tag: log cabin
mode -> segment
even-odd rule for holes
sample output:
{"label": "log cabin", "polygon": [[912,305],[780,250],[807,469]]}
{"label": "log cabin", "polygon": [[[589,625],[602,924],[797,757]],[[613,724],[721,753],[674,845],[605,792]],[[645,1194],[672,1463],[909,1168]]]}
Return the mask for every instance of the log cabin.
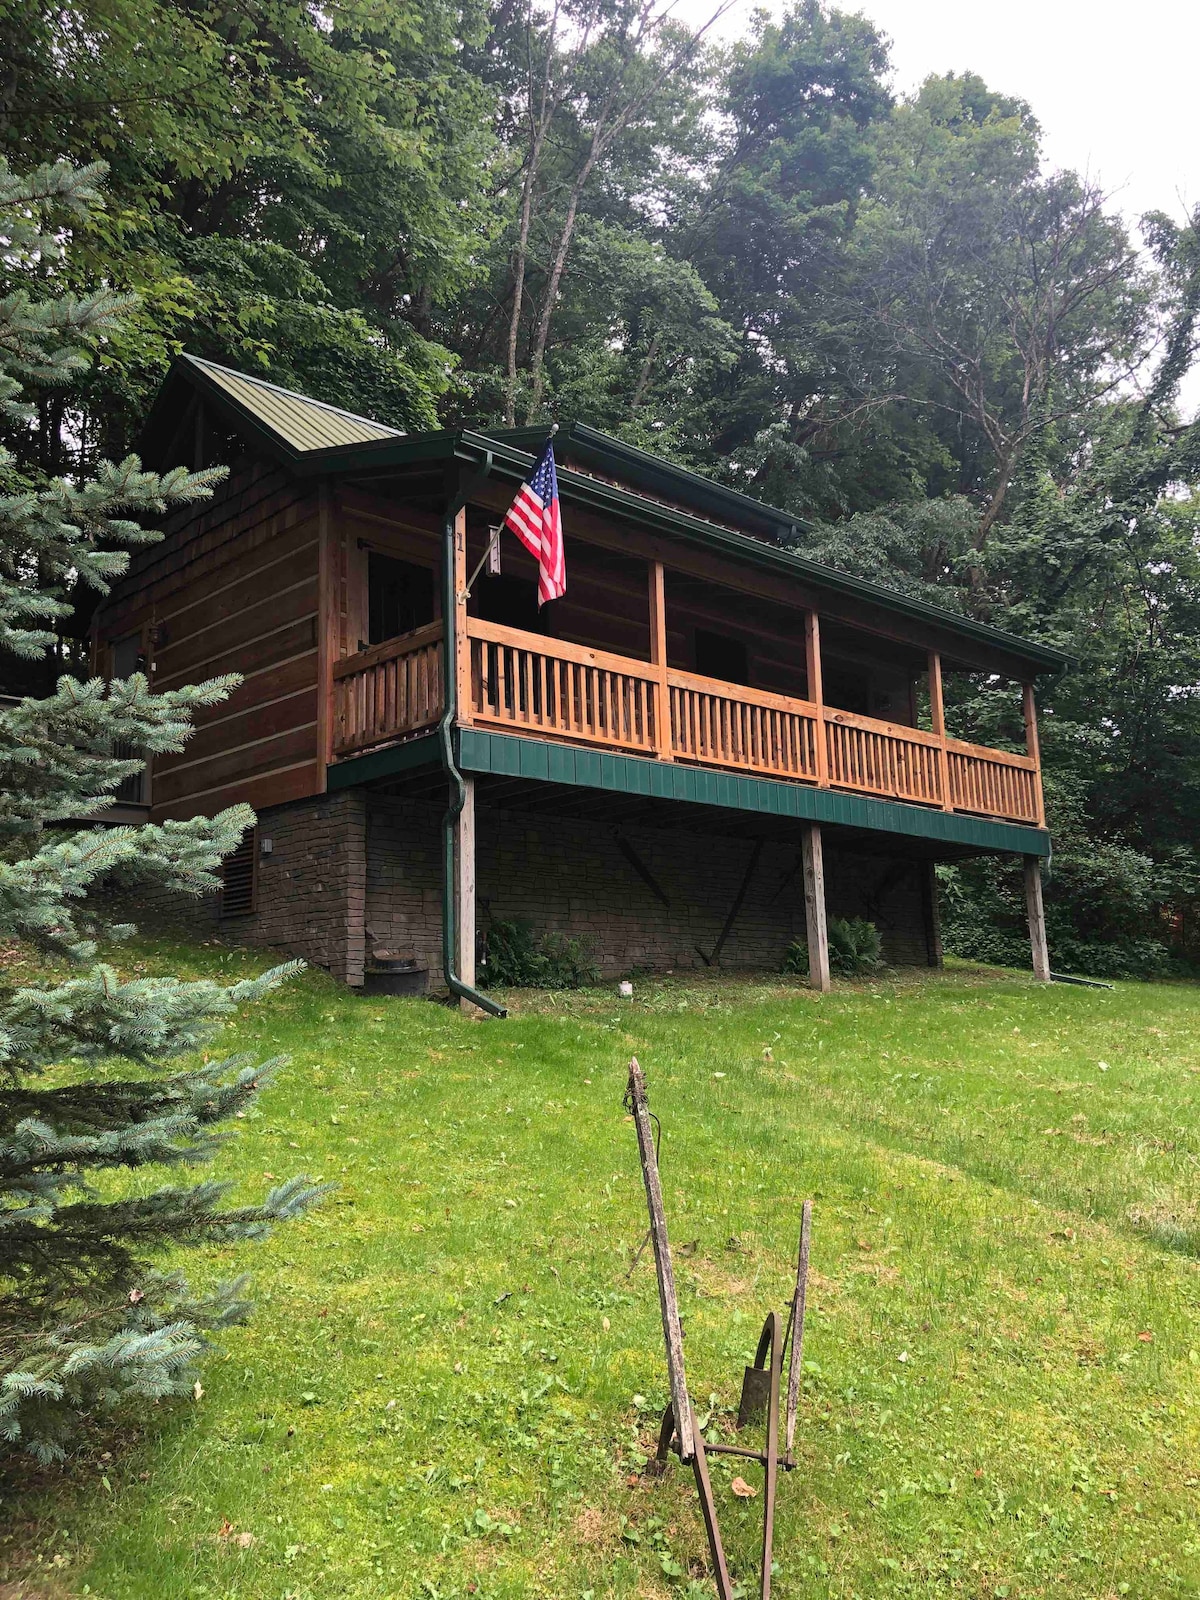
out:
{"label": "log cabin", "polygon": [[[1035,977],[1048,979],[1039,865],[1048,854],[1036,729],[1035,680],[1068,664],[1060,652],[810,561],[795,551],[796,519],[580,423],[564,424],[555,439],[567,563],[566,595],[538,610],[535,563],[499,523],[546,436],[545,428],[408,434],[205,360],[178,356],[157,397],[143,443],[148,466],[233,464],[212,501],[170,517],[162,541],[139,551],[93,621],[94,668],[116,677],[142,667],[160,690],[224,673],[240,673],[240,687],[200,717],[184,752],[156,759],[122,795],[121,817],[187,818],[248,801],[259,820],[227,867],[217,915],[228,933],[300,954],[354,987],[441,988],[487,1010],[486,928],[500,918],[586,940],[603,974],[722,965],[777,970],[788,946],[805,943],[811,983],[829,987],[827,915],[862,916],[877,924],[889,962],[941,964],[935,865],[975,855],[1005,855],[1023,861]],[[1012,749],[957,739],[946,727],[942,684],[954,672],[1012,685]]]}

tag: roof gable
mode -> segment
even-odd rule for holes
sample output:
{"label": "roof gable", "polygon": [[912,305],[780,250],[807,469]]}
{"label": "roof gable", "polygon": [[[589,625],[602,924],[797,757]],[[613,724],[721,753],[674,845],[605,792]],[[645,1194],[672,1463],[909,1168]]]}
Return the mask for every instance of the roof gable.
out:
{"label": "roof gable", "polygon": [[405,438],[403,431],[267,381],[192,355],[179,355],[175,362],[151,413],[146,434],[157,434],[166,420],[164,413],[178,410],[170,398],[181,377],[227,414],[231,422],[290,459],[318,450],[340,448]]}

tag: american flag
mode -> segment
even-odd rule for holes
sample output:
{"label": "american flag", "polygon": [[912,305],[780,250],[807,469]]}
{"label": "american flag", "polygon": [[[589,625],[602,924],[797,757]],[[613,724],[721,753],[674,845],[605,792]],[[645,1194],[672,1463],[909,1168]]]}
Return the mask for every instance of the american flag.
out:
{"label": "american flag", "polygon": [[548,440],[529,477],[522,485],[507,514],[504,525],[510,529],[539,563],[538,605],[560,597],[565,592],[565,565],[558,488],[552,442]]}

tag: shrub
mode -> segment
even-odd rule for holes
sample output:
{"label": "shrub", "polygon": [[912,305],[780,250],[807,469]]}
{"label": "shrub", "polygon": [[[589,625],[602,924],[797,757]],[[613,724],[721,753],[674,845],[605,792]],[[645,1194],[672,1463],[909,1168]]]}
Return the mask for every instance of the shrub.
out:
{"label": "shrub", "polygon": [[861,918],[843,919],[829,918],[828,929],[830,964],[832,970],[847,976],[861,975],[877,971],[882,967],[882,941],[876,926],[871,922]]}
{"label": "shrub", "polygon": [[580,988],[597,981],[599,974],[587,942],[554,932],[537,935],[529,922],[518,920],[510,921],[496,920],[489,927],[484,964],[489,985],[554,989]]}
{"label": "shrub", "polygon": [[[862,975],[877,971],[882,967],[881,938],[874,924],[861,918],[843,919],[834,917],[828,920],[829,957],[831,970],[845,976]],[[808,974],[808,953],[806,942],[796,941],[789,946],[783,961],[783,972]]]}

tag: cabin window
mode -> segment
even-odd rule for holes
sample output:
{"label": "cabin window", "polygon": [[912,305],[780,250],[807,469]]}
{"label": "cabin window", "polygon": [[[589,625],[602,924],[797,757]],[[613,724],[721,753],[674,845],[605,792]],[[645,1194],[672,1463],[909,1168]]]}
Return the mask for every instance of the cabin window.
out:
{"label": "cabin window", "polygon": [[508,574],[480,578],[475,591],[478,596],[479,615],[483,621],[529,632],[545,633],[543,619],[537,603],[537,582]]}
{"label": "cabin window", "polygon": [[868,716],[872,715],[871,698],[871,679],[869,671],[856,667],[850,663],[826,658],[823,673],[824,703],[854,714]]}
{"label": "cabin window", "polygon": [[746,644],[741,640],[697,628],[695,632],[695,670],[700,675],[728,683],[745,685],[749,684],[748,654]]}
{"label": "cabin window", "polygon": [[253,828],[244,833],[238,845],[222,864],[222,883],[220,899],[220,917],[227,918],[249,915],[256,909],[258,849],[257,830]]}
{"label": "cabin window", "polygon": [[368,644],[375,645],[425,626],[435,620],[434,593],[434,571],[430,568],[371,551],[368,555]]}
{"label": "cabin window", "polygon": [[146,659],[142,646],[142,638],[139,631],[114,642],[111,647],[112,677],[121,680],[126,679],[138,672],[146,672]]}

